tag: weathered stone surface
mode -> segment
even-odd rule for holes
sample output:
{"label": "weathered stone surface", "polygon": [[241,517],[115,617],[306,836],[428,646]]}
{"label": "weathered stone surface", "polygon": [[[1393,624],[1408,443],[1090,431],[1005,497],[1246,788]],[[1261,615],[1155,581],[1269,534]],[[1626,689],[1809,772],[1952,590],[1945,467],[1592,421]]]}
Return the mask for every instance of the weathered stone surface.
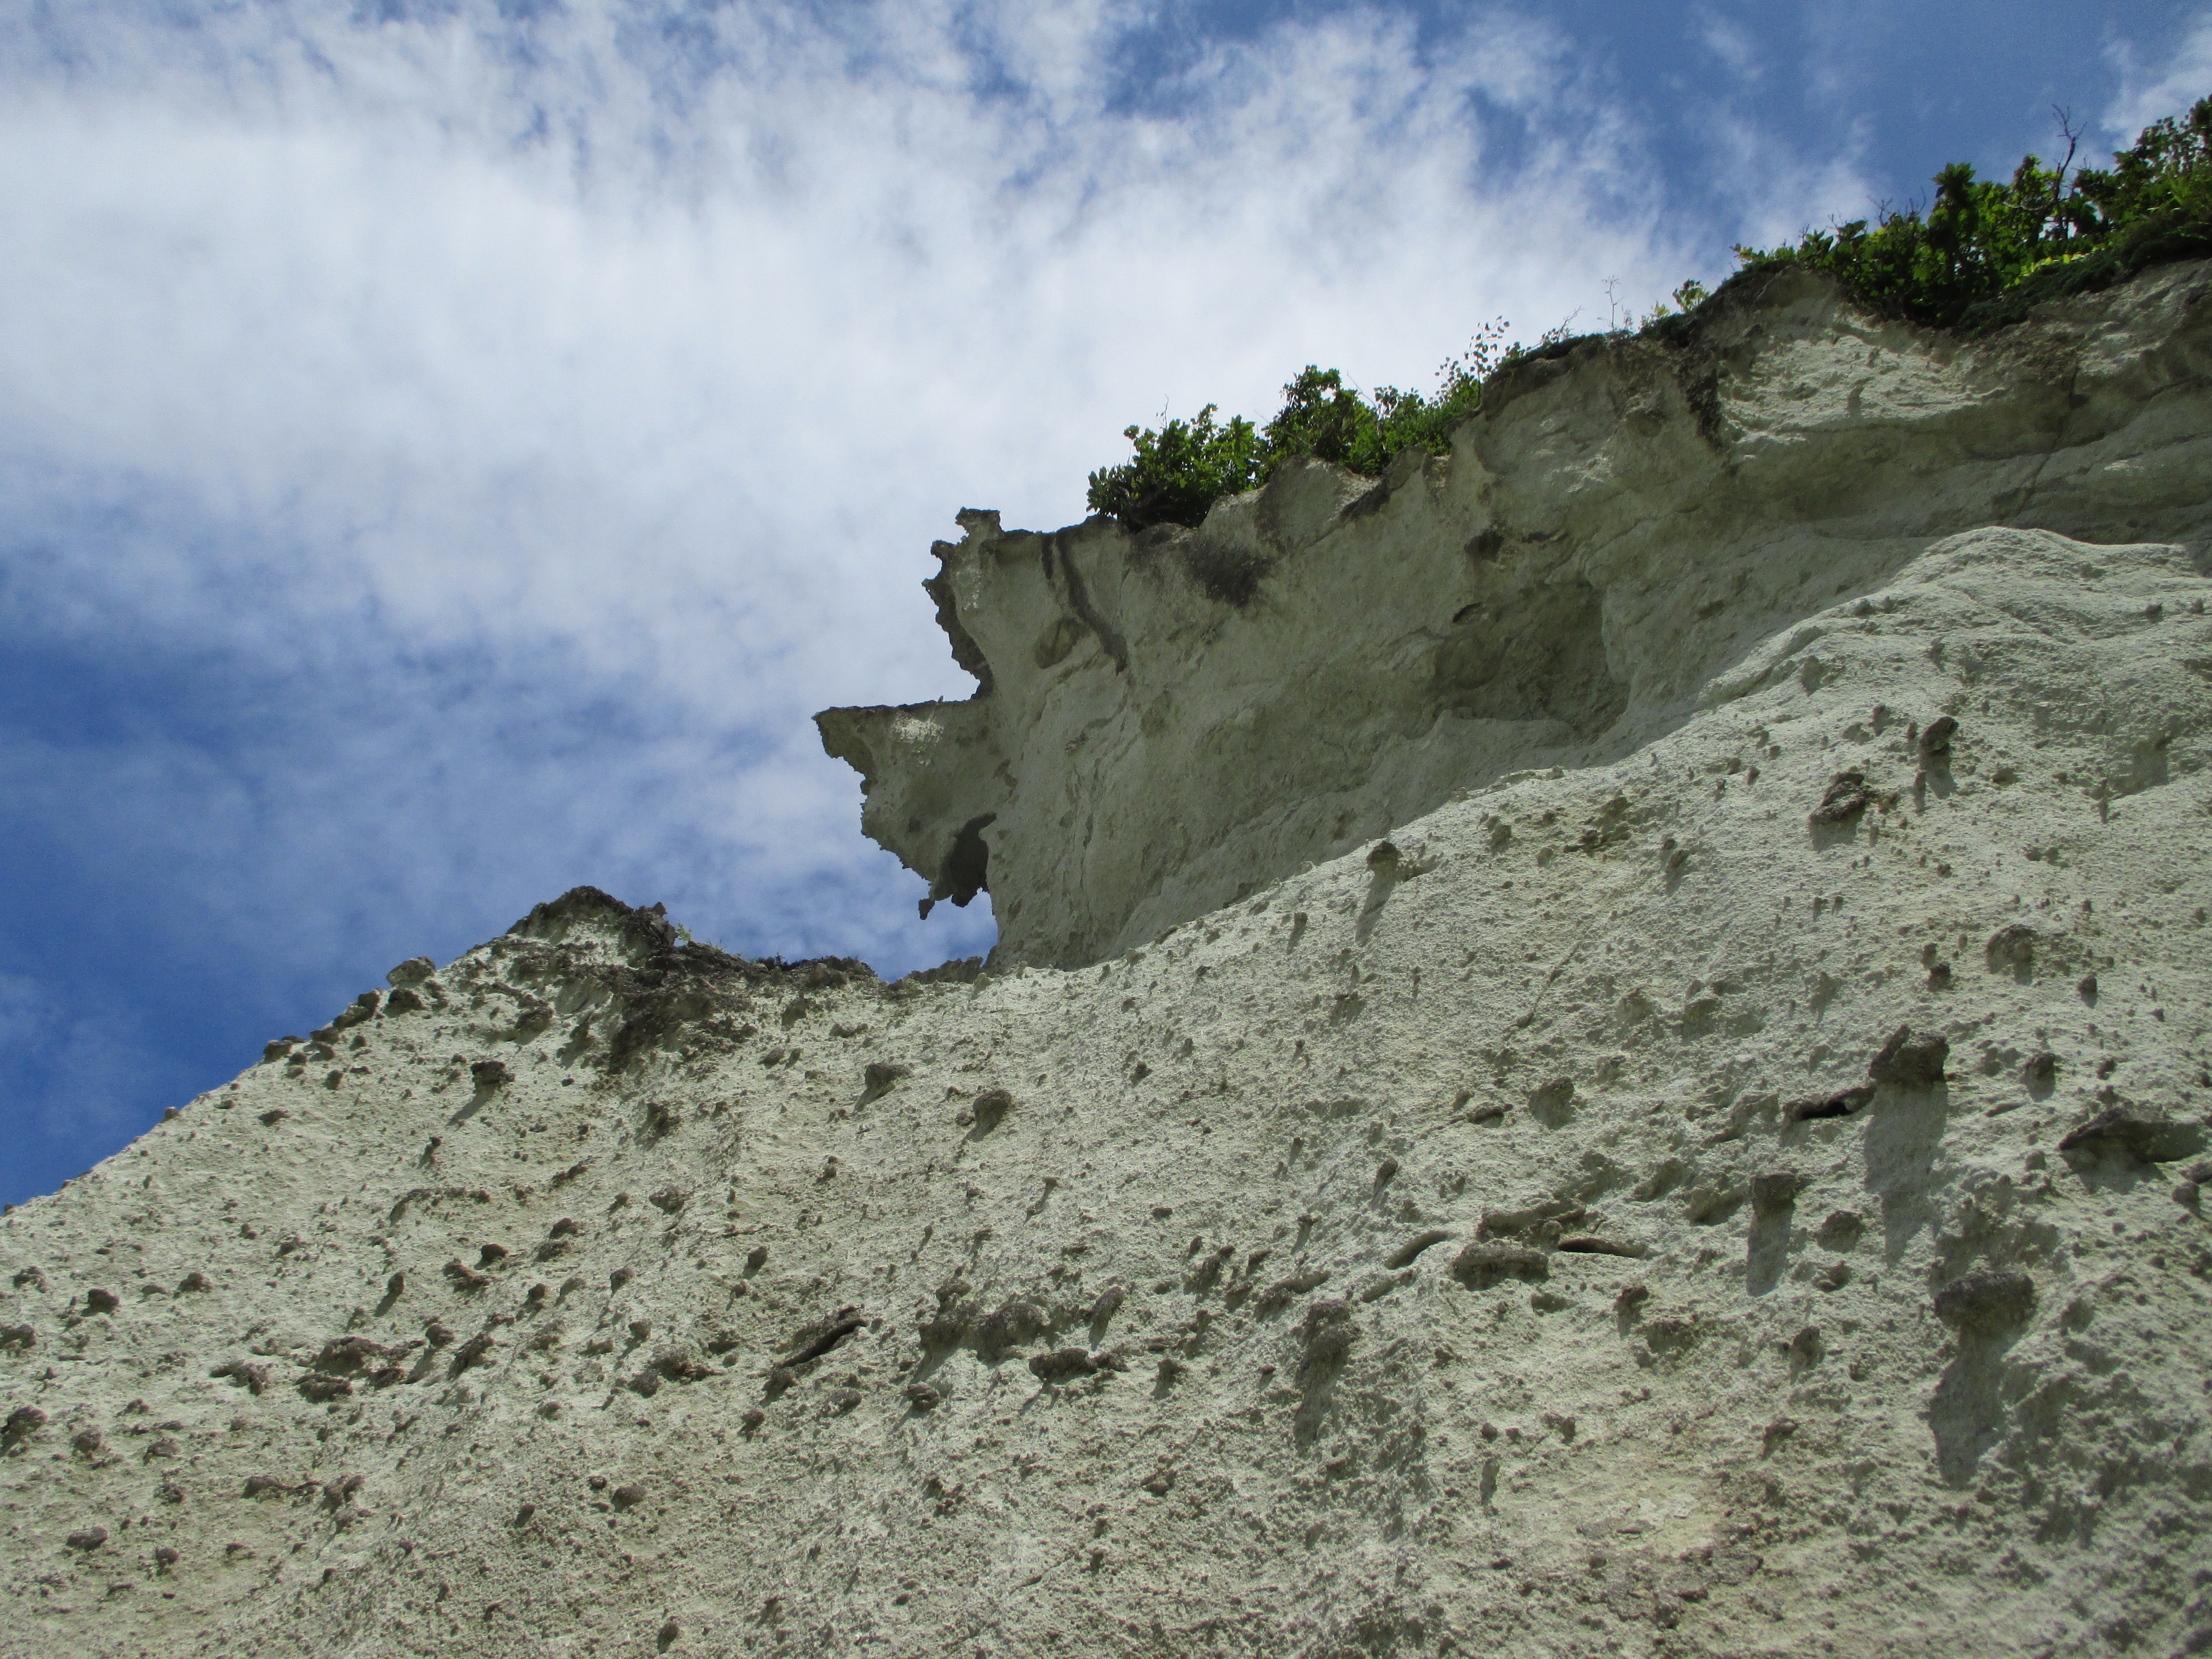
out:
{"label": "weathered stone surface", "polygon": [[[1438,459],[1408,453],[1378,482],[1316,464],[1285,468],[1266,489],[1220,503],[1197,531],[1164,526],[1134,536],[1103,517],[1048,534],[1002,530],[996,513],[966,511],[928,586],[957,659],[980,683],[969,701],[828,711],[817,718],[826,747],[863,774],[866,831],[931,883],[929,902],[991,892],[1003,962],[1074,966],[1097,962],[1386,834],[1395,862],[1419,852],[1399,830],[1456,796],[1532,769],[1607,768],[1712,711],[1793,679],[1813,697],[1869,625],[1848,605],[1876,604],[1930,649],[1966,653],[1940,678],[2032,683],[2059,726],[2073,727],[2079,694],[2118,716],[2098,769],[2115,793],[2142,788],[2166,764],[2155,688],[2125,671],[2127,629],[2114,635],[2081,613],[2046,637],[2039,592],[2056,571],[2010,570],[2002,532],[1929,556],[1947,538],[2001,526],[2101,544],[2190,541],[2204,534],[2212,441],[2204,266],[2174,265],[1972,344],[1856,314],[1817,276],[1781,274],[1707,309],[1686,344],[1595,343],[1521,368]],[[1823,833],[1842,833],[1875,796],[1923,783],[1946,796],[1972,775],[1949,769],[1997,732],[1944,708],[1910,707],[1905,677],[1867,690],[1923,737],[1840,756],[1795,797]],[[2093,692],[2082,677],[2093,658],[2114,670]]]}
{"label": "weathered stone surface", "polygon": [[[1042,554],[977,532],[947,559],[947,616],[1005,709],[1090,707],[1102,723],[1070,758],[1037,714],[995,807],[947,772],[939,826],[990,811],[988,872],[1035,882],[1003,961],[882,984],[859,963],[754,963],[681,942],[665,915],[580,888],[441,969],[416,961],[345,1031],[338,1086],[294,1043],[0,1226],[0,1649],[10,1653],[1177,1655],[2173,1654],[2202,1647],[2212,1455],[2201,1425],[2212,1342],[2204,1164],[2165,1162],[2212,1111],[2212,871],[2204,272],[2176,267],[1973,350],[1851,317],[1803,287],[1736,315],[1700,369],[1641,348],[1537,366],[1452,457],[1346,517],[1333,475],[1309,473],[1103,582],[1105,526],[1060,543],[1131,665],[1102,668],[1103,635],[1006,620]],[[1402,684],[1434,688],[1450,627],[1406,619],[1473,592],[1574,638],[1594,605],[1614,726],[1589,655],[1514,645],[1495,676],[1453,657],[1447,714],[1408,726]],[[1270,829],[1177,695],[1259,696],[1248,758],[1291,757]],[[1806,822],[1838,773],[1858,769],[1868,801],[1837,823]],[[1901,1026],[1927,1060],[1877,1086],[1865,1067]],[[1261,575],[1229,557],[1242,514],[1279,562]],[[1156,786],[1194,814],[1164,841]]]}

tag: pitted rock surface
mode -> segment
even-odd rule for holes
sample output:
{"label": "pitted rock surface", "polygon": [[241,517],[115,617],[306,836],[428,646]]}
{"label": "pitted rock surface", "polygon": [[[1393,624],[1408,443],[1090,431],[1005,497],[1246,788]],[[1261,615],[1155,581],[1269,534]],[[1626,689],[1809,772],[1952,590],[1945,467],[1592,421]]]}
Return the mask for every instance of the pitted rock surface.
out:
{"label": "pitted rock surface", "polygon": [[[1602,419],[1696,459],[1717,526],[1758,501],[1788,540],[1663,549],[1647,529],[1557,568],[1541,540],[1509,559],[1564,634],[1595,614],[1619,713],[1603,699],[1455,716],[1476,749],[1378,738],[1363,775],[1316,724],[1313,776],[1279,775],[1284,872],[1226,817],[1192,823],[1236,902],[1116,789],[1152,775],[1030,753],[986,837],[989,878],[1052,859],[1054,815],[1092,813],[1091,843],[1148,874],[1011,927],[1003,959],[883,984],[857,962],[754,963],[684,942],[665,915],[580,888],[449,964],[419,960],[64,1188],[0,1218],[0,1653],[20,1654],[1869,1655],[2170,1655],[2208,1644],[2212,1261],[2202,1197],[2212,1081],[2212,635],[2203,524],[2203,270],[2178,266],[2044,320],[2048,386],[1792,291],[1758,313],[1686,414],[1667,380]],[[1522,530],[1623,509],[1586,438],[1637,358],[1567,362],[1485,418],[1525,428],[1486,508]],[[1481,435],[1358,517],[1460,569],[1474,520],[1439,518]],[[1115,689],[1155,646],[1079,556],[1096,616],[1057,663],[1121,639],[1127,670],[1091,666],[1101,732],[1147,717]],[[1889,483],[1892,531],[1865,531],[1866,492],[1811,493],[1792,455],[1828,446]],[[1252,586],[1252,617],[1314,605],[1312,537]],[[956,611],[1006,708],[1022,697],[977,587]],[[1310,471],[1237,514],[1337,514],[1338,483]],[[2014,459],[2071,384],[2077,424],[2028,480]],[[1588,691],[1597,657],[1560,649],[1523,674]],[[1752,387],[1799,422],[1729,439]],[[1856,773],[1860,807],[1815,821],[1838,775]],[[947,568],[955,585],[999,543],[979,529]],[[2075,502],[2067,531],[2033,523],[2031,497]],[[1345,587],[1344,650],[1375,647]],[[1127,941],[1155,903],[1193,915]],[[942,825],[976,805],[948,771]],[[1433,641],[1395,660],[1432,685]]]}

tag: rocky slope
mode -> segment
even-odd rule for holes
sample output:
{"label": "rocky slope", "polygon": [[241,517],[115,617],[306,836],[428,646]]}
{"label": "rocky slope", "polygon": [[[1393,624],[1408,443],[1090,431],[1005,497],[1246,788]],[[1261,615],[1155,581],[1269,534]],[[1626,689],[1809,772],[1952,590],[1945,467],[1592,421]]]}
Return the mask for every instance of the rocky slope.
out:
{"label": "rocky slope", "polygon": [[[1038,910],[1000,964],[881,984],[856,963],[752,963],[680,942],[665,918],[581,888],[451,964],[420,961],[69,1187],[0,1220],[0,1653],[1561,1655],[2183,1654],[2212,1649],[2211,1245],[2203,1212],[2212,1020],[2212,642],[2203,478],[2208,271],[2183,266],[2040,321],[2057,386],[1989,371],[1972,406],[1799,374],[1838,331],[1896,337],[1793,290],[1720,384],[1806,388],[1795,437],[1771,425],[1677,510],[1717,522],[1790,520],[1796,453],[1855,453],[1899,497],[1886,508],[1842,469],[1784,541],[1689,543],[1595,601],[1613,724],[1539,709],[1316,725],[1337,773],[1395,778],[1350,851],[1290,872],[1082,968],[1032,966],[1218,896],[1196,833],[1126,876],[1023,848],[1058,811],[1096,812],[1097,856],[1161,811],[1140,758],[1050,774],[1036,714],[988,848],[994,902],[1024,867]],[[1343,540],[1448,504],[1483,434],[1378,504],[1285,542],[1243,611],[1171,573],[1200,541],[1164,541],[1158,615],[1220,603],[1212,649],[1237,658]],[[1625,367],[1577,358],[1487,417],[1558,434],[1552,495],[1524,469],[1507,524],[1549,526],[1610,489],[1620,539],[1652,535],[1593,460],[1604,380]],[[1237,752],[1181,796],[1225,842],[1311,860],[1352,827],[1250,828]],[[1465,554],[1438,611],[1571,586],[1540,540]],[[2033,499],[2071,501],[2069,533],[2029,525],[2015,441],[2071,384],[2082,442],[2050,449]],[[1028,635],[963,592],[952,613],[990,666],[1000,709],[1024,708],[995,641]],[[1129,667],[1085,695],[1142,738],[1146,625],[1128,619]],[[1364,613],[1343,588],[1344,697],[1387,703]],[[1499,636],[1510,672],[1458,658],[1459,686],[1589,681]],[[1711,447],[1661,379],[1644,445]],[[1225,519],[1343,499],[1342,481],[1310,472]],[[1162,752],[1200,754],[1195,691],[1156,704]],[[1006,592],[1042,581],[1041,546],[1103,545],[1096,526],[992,564]],[[946,562],[956,584],[1008,543],[980,521]],[[941,826],[977,801],[965,762],[946,764]],[[1373,603],[1411,605],[1409,564],[1382,564]],[[925,785],[886,763],[869,799],[915,801]],[[1909,340],[1933,387],[1968,354]],[[1231,684],[1187,638],[1183,685]],[[1441,645],[1393,659],[1433,688]]]}

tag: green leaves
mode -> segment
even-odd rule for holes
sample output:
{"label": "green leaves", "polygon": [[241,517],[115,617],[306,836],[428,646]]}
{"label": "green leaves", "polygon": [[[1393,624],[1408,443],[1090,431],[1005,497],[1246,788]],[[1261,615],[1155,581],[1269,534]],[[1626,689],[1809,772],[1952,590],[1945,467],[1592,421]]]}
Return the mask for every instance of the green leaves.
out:
{"label": "green leaves", "polygon": [[1249,489],[1261,479],[1261,444],[1250,422],[1235,416],[1224,428],[1214,425],[1215,404],[1207,404],[1193,421],[1168,420],[1158,431],[1131,426],[1123,432],[1136,451],[1133,461],[1091,473],[1087,499],[1093,512],[1109,514],[1135,529],[1165,521],[1195,526],[1215,500]]}
{"label": "green leaves", "polygon": [[1479,408],[1483,380],[1516,353],[1499,349],[1507,325],[1501,319],[1480,329],[1467,350],[1440,366],[1438,391],[1433,398],[1384,386],[1367,398],[1345,386],[1340,371],[1309,365],[1283,388],[1284,405],[1262,431],[1238,416],[1218,427],[1212,420],[1218,406],[1209,404],[1192,421],[1169,420],[1158,430],[1131,426],[1123,433],[1135,449],[1133,460],[1090,474],[1088,500],[1091,511],[1112,514],[1135,530],[1162,522],[1195,526],[1215,501],[1263,483],[1277,465],[1291,457],[1311,456],[1368,476],[1378,475],[1399,453],[1417,446],[1438,453],[1448,448],[1449,429]]}
{"label": "green leaves", "polygon": [[[2212,255],[2212,96],[2186,114],[2154,123],[2109,170],[2070,170],[2073,146],[2055,168],[2027,155],[2008,182],[1979,179],[1970,163],[1952,163],[1936,175],[1930,205],[1805,233],[1794,246],[1734,250],[1745,269],[1796,264],[1831,272],[1858,302],[1879,313],[1972,333],[2008,325],[2042,301],[2103,289],[2159,260]],[[1385,386],[1365,396],[1346,386],[1340,372],[1310,364],[1283,388],[1284,405],[1262,429],[1239,416],[1217,426],[1210,403],[1193,420],[1125,428],[1134,457],[1089,475],[1089,506],[1138,529],[1165,522],[1196,526],[1216,501],[1259,485],[1286,459],[1308,455],[1373,477],[1408,448],[1444,453],[1453,428],[1480,409],[1485,380],[1530,352],[1506,344],[1502,319],[1480,329],[1467,350],[1441,364],[1433,396]],[[1693,278],[1643,322],[1646,335],[1686,338],[1686,315],[1710,296]],[[1543,355],[1565,342],[1567,324],[1544,335],[1533,355]]]}
{"label": "green leaves", "polygon": [[2167,118],[2144,130],[2134,149],[2116,155],[2112,170],[2082,169],[2066,178],[2070,157],[2049,169],[2033,155],[2025,157],[2008,183],[1978,179],[1970,164],[1953,163],[1935,176],[1936,192],[1928,210],[1883,214],[1871,231],[1863,220],[1826,232],[1808,231],[1793,247],[1735,251],[1745,266],[1799,264],[1829,271],[1863,305],[1922,323],[1976,332],[2017,320],[2035,301],[2107,286],[2156,260],[2212,252],[2212,97],[2199,101],[2185,118]]}

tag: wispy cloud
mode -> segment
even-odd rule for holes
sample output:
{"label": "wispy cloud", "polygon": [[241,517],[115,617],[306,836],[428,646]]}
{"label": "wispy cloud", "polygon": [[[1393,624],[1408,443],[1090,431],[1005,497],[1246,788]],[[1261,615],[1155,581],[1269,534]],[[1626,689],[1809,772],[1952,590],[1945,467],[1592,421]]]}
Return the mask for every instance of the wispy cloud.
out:
{"label": "wispy cloud", "polygon": [[1742,182],[1735,205],[1735,234],[1745,246],[1765,248],[1794,241],[1805,228],[1871,218],[1879,208],[1863,167],[1863,132],[1856,131],[1831,155],[1813,160],[1775,146],[1771,133],[1753,117],[1716,100],[1695,118],[1698,129],[1716,164]]}
{"label": "wispy cloud", "polygon": [[[465,13],[368,27],[297,11],[212,55],[230,72],[183,76],[106,14],[96,71],[21,87],[0,126],[0,181],[21,235],[6,268],[0,364],[15,392],[0,418],[12,454],[109,493],[124,477],[184,494],[223,534],[216,544],[76,571],[158,628],[180,614],[257,641],[292,615],[343,616],[367,605],[424,642],[564,637],[605,672],[647,672],[719,718],[757,704],[765,683],[801,702],[854,623],[874,641],[891,615],[854,581],[918,562],[916,535],[980,488],[1030,515],[1078,512],[1080,474],[1120,420],[1198,379],[1256,404],[1292,357],[1322,351],[1369,375],[1415,371],[1492,312],[1537,316],[1594,269],[1651,263],[1652,221],[1593,228],[1586,198],[1627,180],[1616,149],[1587,142],[1589,110],[1555,110],[1561,144],[1503,188],[1474,187],[1482,137],[1467,100],[1481,89],[1534,101],[1527,49],[1416,52],[1404,28],[1355,15],[1213,52],[1185,76],[1197,100],[1182,119],[1114,115],[1101,106],[1096,17],[986,29],[981,50],[927,9],[854,9],[878,27],[799,32],[781,10],[732,6],[673,45],[623,11],[578,9],[530,36]],[[869,645],[863,678],[911,687],[916,666]],[[157,605],[131,603],[149,558],[161,565]],[[273,15],[240,9],[204,21],[236,33]],[[242,579],[266,597],[240,617],[223,585]],[[984,68],[1018,79],[998,99],[972,88]]]}
{"label": "wispy cloud", "polygon": [[[978,504],[1041,526],[1079,517],[1085,471],[1115,457],[1124,423],[1212,399],[1264,416],[1298,363],[1335,362],[1359,382],[1418,383],[1482,320],[1504,313],[1531,337],[1620,277],[1623,302],[1644,306],[1712,254],[1709,228],[1669,217],[1636,123],[1557,29],[1503,9],[1425,30],[1387,9],[1322,13],[1133,69],[1128,42],[1164,14],[1121,0],[1060,5],[732,3],[185,5],[134,13],[40,0],[0,37],[0,652],[19,665],[0,730],[15,916],[35,914],[31,883],[58,884],[87,916],[220,981],[225,1019],[257,1039],[321,1016],[398,956],[459,948],[576,880],[653,899],[734,949],[860,953],[891,971],[988,945],[986,907],[915,918],[919,886],[857,835],[857,782],[818,753],[806,715],[825,704],[965,694],[916,586],[956,507]],[[33,973],[49,1022],[94,996],[161,998],[90,976],[114,950]],[[223,1071],[253,1057],[228,1024]]]}
{"label": "wispy cloud", "polygon": [[2179,40],[2171,51],[2147,52],[2143,44],[2124,36],[2114,40],[2107,52],[2120,82],[2118,91],[2102,113],[2102,125],[2113,148],[2131,146],[2143,127],[2161,118],[2185,113],[2197,100],[2212,94],[2212,8],[2198,8],[2179,30]]}
{"label": "wispy cloud", "polygon": [[1711,10],[1701,10],[1697,16],[1698,36],[1707,50],[1731,74],[1745,81],[1759,79],[1763,71],[1758,46],[1750,32],[1735,21]]}

